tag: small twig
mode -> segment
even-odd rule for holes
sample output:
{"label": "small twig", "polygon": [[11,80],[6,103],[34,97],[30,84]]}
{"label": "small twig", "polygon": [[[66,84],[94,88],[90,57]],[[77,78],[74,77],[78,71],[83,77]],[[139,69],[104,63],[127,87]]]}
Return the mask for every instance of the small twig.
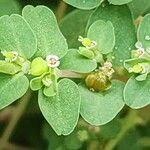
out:
{"label": "small twig", "polygon": [[11,136],[13,131],[22,115],[30,99],[31,95],[31,91],[29,90],[21,99],[18,104],[13,116],[12,117],[7,126],[4,132],[0,141],[0,150],[4,150],[4,148],[5,148],[8,141]]}
{"label": "small twig", "polygon": [[123,121],[122,124],[122,128],[116,137],[116,138],[109,141],[105,148],[105,150],[113,150],[115,147],[121,140],[127,132],[128,131],[141,121],[139,117],[137,115],[136,111],[131,110],[127,116]]}
{"label": "small twig", "polygon": [[68,77],[69,78],[84,78],[88,75],[87,74],[83,74],[70,71],[66,70],[59,70],[59,76],[63,78],[67,77],[66,78]]}
{"label": "small twig", "polygon": [[10,106],[6,108],[1,111],[0,112],[0,122],[9,122],[14,113],[14,112],[16,108],[16,106]]}
{"label": "small twig", "polygon": [[57,9],[56,13],[56,17],[58,22],[62,19],[66,12],[67,4],[62,0],[60,0],[60,2]]}
{"label": "small twig", "polygon": [[21,146],[22,145],[18,145],[11,143],[6,143],[5,150],[35,150],[35,149],[27,147]]}

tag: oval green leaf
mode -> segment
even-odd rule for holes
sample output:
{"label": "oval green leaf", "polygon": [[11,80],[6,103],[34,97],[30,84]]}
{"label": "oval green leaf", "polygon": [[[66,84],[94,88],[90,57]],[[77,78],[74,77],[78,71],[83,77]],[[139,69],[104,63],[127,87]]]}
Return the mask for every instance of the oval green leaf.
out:
{"label": "oval green leaf", "polygon": [[137,33],[138,42],[139,40],[141,42],[143,47],[146,51],[150,52],[150,14],[149,14],[145,16],[144,17],[142,21],[139,26]]}
{"label": "oval green leaf", "polygon": [[129,9],[126,5],[118,6],[111,5],[107,5],[104,7],[101,6],[96,9],[96,10],[91,16],[88,23],[88,27],[93,23],[98,20],[109,21],[111,21],[114,27],[115,31],[115,35],[116,43],[113,51],[113,55],[114,57],[113,62],[115,66],[121,66],[123,65],[123,61],[131,57],[131,50],[135,48],[134,46],[137,40],[136,37],[135,31],[135,27],[133,24],[133,22],[130,10]]}
{"label": "oval green leaf", "polygon": [[48,97],[44,96],[42,90],[39,91],[38,99],[39,103],[39,106],[41,110],[43,115],[48,122],[52,127],[57,134],[60,135],[67,135],[71,133],[74,129],[77,123],[79,117],[80,103],[80,94],[77,85],[72,81],[68,79],[63,79],[59,81],[58,86],[58,90],[56,96],[52,97]]}
{"label": "oval green leaf", "polygon": [[28,90],[29,84],[28,78],[24,75],[20,73],[15,75],[14,76],[2,74],[0,74],[0,109],[1,109],[9,105],[15,101],[16,100],[23,96],[26,92]]}
{"label": "oval green leaf", "polygon": [[79,54],[76,49],[70,49],[66,55],[61,59],[60,69],[63,69],[72,71],[82,73],[88,73],[94,70],[95,68],[96,70],[97,65],[96,61],[88,59],[85,57]]}
{"label": "oval green leaf", "polygon": [[96,41],[97,42],[97,46],[100,51],[104,54],[106,54],[112,52],[113,49],[115,45],[115,36],[113,24],[109,21],[105,22],[103,20],[99,20],[97,21],[96,21],[89,27],[87,36],[92,40]]}
{"label": "oval green leaf", "polygon": [[36,55],[37,56],[44,57],[47,55],[52,54],[62,57],[67,53],[68,46],[66,42],[66,40],[60,31],[58,27],[57,22],[55,16],[51,10],[47,7],[43,6],[39,6],[35,7],[29,5],[24,8],[22,13],[24,18],[26,19],[35,33],[38,41],[38,51]]}
{"label": "oval green leaf", "polygon": [[7,62],[3,60],[0,60],[0,73],[3,73],[13,75],[21,71],[21,66],[18,65],[14,63]]}
{"label": "oval green leaf", "polygon": [[125,88],[124,89],[124,100],[127,105],[132,108],[135,109],[141,108],[146,106],[150,104],[150,76],[147,76],[147,79],[143,81],[137,81],[135,76],[132,76],[128,81],[126,84]]}
{"label": "oval green leaf", "polygon": [[71,5],[80,9],[92,9],[100,5],[100,3],[104,0],[63,0],[70,5]]}
{"label": "oval green leaf", "polygon": [[123,93],[124,83],[120,81],[114,80],[113,79],[111,89],[105,92],[93,92],[88,89],[83,84],[79,84],[79,88],[81,95],[81,108],[80,112],[83,118],[89,123],[93,125],[102,125],[107,123],[113,119],[120,111],[123,107],[124,106],[123,97]]}
{"label": "oval green leaf", "polygon": [[20,15],[14,14],[10,16],[8,16],[6,15],[1,17],[0,20],[0,48],[1,50],[12,51],[17,51],[19,54],[20,55],[26,58],[30,58],[33,56],[37,49],[37,42],[35,36],[27,22],[20,16]]}

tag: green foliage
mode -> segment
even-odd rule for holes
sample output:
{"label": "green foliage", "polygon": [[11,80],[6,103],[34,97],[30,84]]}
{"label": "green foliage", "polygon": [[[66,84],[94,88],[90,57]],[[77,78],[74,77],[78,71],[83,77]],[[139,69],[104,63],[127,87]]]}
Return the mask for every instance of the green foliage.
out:
{"label": "green foliage", "polygon": [[92,9],[98,6],[99,6],[102,1],[103,0],[91,0],[93,1],[87,0],[64,0],[65,2],[71,5],[80,9]]}
{"label": "green foliage", "polygon": [[114,65],[118,66],[122,66],[123,61],[131,57],[130,56],[131,51],[134,47],[134,45],[136,42],[135,27],[134,27],[130,11],[129,10],[126,5],[120,6],[106,5],[105,7],[99,6],[91,16],[89,20],[88,26],[90,25],[97,20],[101,19],[102,20],[107,21],[111,21],[114,27],[115,31],[115,37],[116,41],[115,46],[113,52],[114,60],[113,58]]}
{"label": "green foliage", "polygon": [[[13,0],[9,4],[14,6],[6,12],[0,11],[0,15],[5,15],[0,17],[0,109],[4,108],[23,96],[27,91],[29,87],[34,91],[38,91],[38,96],[34,100],[38,99],[40,110],[46,120],[59,137],[50,129],[46,129],[45,133],[51,131],[45,138],[50,139],[51,143],[48,148],[56,150],[82,149],[90,141],[89,149],[100,149],[109,146],[109,139],[112,144],[112,150],[114,147],[113,142],[119,143],[122,137],[133,125],[142,120],[134,114],[130,116],[127,112],[129,108],[123,109],[125,104],[133,109],[141,108],[150,104],[149,96],[150,90],[150,53],[150,14],[148,14],[150,6],[148,2],[144,1],[145,7],[140,0],[110,0],[106,1],[100,0],[63,0],[67,3],[82,10],[74,10],[68,14],[62,14],[66,11],[64,3],[60,3],[60,7],[56,12],[57,16],[61,9],[64,11],[60,15],[67,15],[60,21],[59,26],[54,14],[48,7],[40,5],[35,7],[30,5],[25,6],[22,12],[22,16],[14,13],[19,13],[20,6]],[[122,69],[125,69],[133,75],[128,79]],[[124,120],[124,115],[128,115],[125,118],[125,124],[129,121],[129,125],[124,126],[120,120]],[[143,14],[143,18],[136,21],[132,19],[138,17]],[[3,2],[4,6],[6,1],[0,0],[0,9]],[[99,143],[101,137],[104,140],[102,144]],[[121,117],[117,114],[122,110]],[[117,149],[123,149],[119,144]],[[93,146],[91,141],[97,142]],[[81,120],[78,119],[81,113]],[[113,120],[116,116],[117,120]],[[106,126],[98,127],[106,124]]]}
{"label": "green foliage", "polygon": [[124,91],[124,100],[127,105],[134,109],[142,108],[143,107],[149,104],[150,104],[150,98],[149,100],[150,90],[149,92],[150,88],[150,76],[147,77],[147,80],[143,81],[137,81],[133,75],[128,81],[126,84]]}
{"label": "green foliage", "polygon": [[112,85],[111,89],[105,92],[101,92],[97,93],[91,91],[85,88],[86,87],[82,84],[79,85],[79,87],[81,95],[81,108],[80,112],[83,118],[88,122],[93,125],[101,125],[105,124],[113,119],[119,112],[123,107],[124,105],[122,93],[123,91],[124,85],[122,82],[114,80],[112,83]]}
{"label": "green foliage", "polygon": [[150,14],[149,14],[145,16],[144,17],[140,24],[138,29],[137,34],[138,41],[140,41],[141,42],[144,49],[148,52],[150,52],[150,27],[149,29],[150,21]]}
{"label": "green foliage", "polygon": [[21,73],[17,74],[15,76],[0,74],[0,86],[1,84],[0,89],[0,109],[1,109],[9,105],[15,101],[16,100],[23,96],[26,92],[29,86],[29,82],[26,76],[25,76]]}
{"label": "green foliage", "polygon": [[36,43],[36,39],[33,32],[30,27],[27,23],[20,15],[14,14],[10,16],[5,15],[0,18],[0,38],[0,48],[1,50],[12,51],[16,51],[22,56],[26,58],[30,58],[33,56],[37,49]]}
{"label": "green foliage", "polygon": [[67,45],[66,41],[64,37],[60,31],[58,27],[56,19],[52,11],[46,7],[44,6],[40,6],[34,7],[29,5],[24,8],[22,13],[24,18],[26,19],[35,33],[37,38],[38,43],[38,51],[36,55],[44,57],[49,54],[54,54],[60,57],[62,57],[66,54],[67,50]]}
{"label": "green foliage", "polygon": [[42,92],[40,90],[38,98],[39,100],[39,105],[42,112],[44,116],[49,123],[58,135],[67,135],[71,133],[75,127],[77,123],[79,117],[80,103],[80,96],[79,91],[76,84],[72,81],[68,79],[61,79],[58,84],[58,88],[57,95],[53,97],[48,97],[44,96]]}
{"label": "green foliage", "polygon": [[2,73],[11,74],[12,75],[18,73],[21,69],[21,67],[15,64],[3,61],[4,60],[0,60],[0,72]]}
{"label": "green foliage", "polygon": [[76,49],[70,49],[66,55],[66,56],[61,59],[62,62],[60,66],[60,69],[65,69],[76,72],[83,73],[88,73],[94,70],[95,68],[96,70],[97,64],[95,60],[86,59],[88,58],[82,56],[78,53]]}
{"label": "green foliage", "polygon": [[103,20],[99,20],[95,22],[89,27],[87,35],[89,38],[97,42],[97,46],[100,52],[104,54],[106,54],[112,52],[113,49],[115,44],[115,37],[114,28],[111,22],[110,21],[106,22],[102,21]]}

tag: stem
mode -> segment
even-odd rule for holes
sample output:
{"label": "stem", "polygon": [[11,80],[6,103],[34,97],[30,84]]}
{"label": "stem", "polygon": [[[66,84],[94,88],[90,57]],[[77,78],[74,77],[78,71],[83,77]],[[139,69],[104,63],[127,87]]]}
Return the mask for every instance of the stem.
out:
{"label": "stem", "polygon": [[58,73],[60,77],[65,78],[65,77],[68,78],[84,78],[88,75],[87,74],[83,74],[70,71],[66,70],[59,70],[59,73]]}
{"label": "stem", "polygon": [[15,110],[14,114],[8,124],[4,132],[0,141],[0,150],[4,150],[4,149],[7,144],[7,142],[11,136],[13,132],[13,131],[15,128],[25,109],[30,99],[31,95],[31,91],[29,90],[21,99],[17,106],[16,110]]}
{"label": "stem", "polygon": [[60,0],[60,2],[57,9],[56,14],[57,21],[60,22],[61,18],[62,19],[65,14],[67,6],[65,2],[62,0]]}
{"label": "stem", "polygon": [[140,119],[137,115],[137,113],[135,111],[131,110],[127,116],[123,121],[122,124],[122,128],[121,130],[116,137],[116,138],[109,141],[105,148],[105,150],[113,150],[115,147],[121,140],[125,135],[127,132],[129,130],[134,127],[138,122],[139,124]]}

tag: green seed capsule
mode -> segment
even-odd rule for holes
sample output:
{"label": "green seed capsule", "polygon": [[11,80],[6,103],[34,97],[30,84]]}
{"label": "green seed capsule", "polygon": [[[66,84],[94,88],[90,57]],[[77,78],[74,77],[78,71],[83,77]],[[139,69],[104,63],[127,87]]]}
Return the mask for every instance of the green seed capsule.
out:
{"label": "green seed capsule", "polygon": [[90,74],[86,77],[85,81],[86,85],[89,89],[90,89],[94,91],[98,91],[96,92],[100,91],[104,91],[107,90],[111,87],[111,83],[107,76],[106,76],[101,72],[95,72]]}
{"label": "green seed capsule", "polygon": [[83,46],[88,47],[90,47],[92,43],[92,41],[88,38],[83,38],[82,42]]}
{"label": "green seed capsule", "polygon": [[46,61],[45,61],[40,57],[38,57],[34,59],[31,64],[31,68],[30,71],[31,75],[35,76],[39,76],[48,71],[48,69],[49,69],[47,64]]}

